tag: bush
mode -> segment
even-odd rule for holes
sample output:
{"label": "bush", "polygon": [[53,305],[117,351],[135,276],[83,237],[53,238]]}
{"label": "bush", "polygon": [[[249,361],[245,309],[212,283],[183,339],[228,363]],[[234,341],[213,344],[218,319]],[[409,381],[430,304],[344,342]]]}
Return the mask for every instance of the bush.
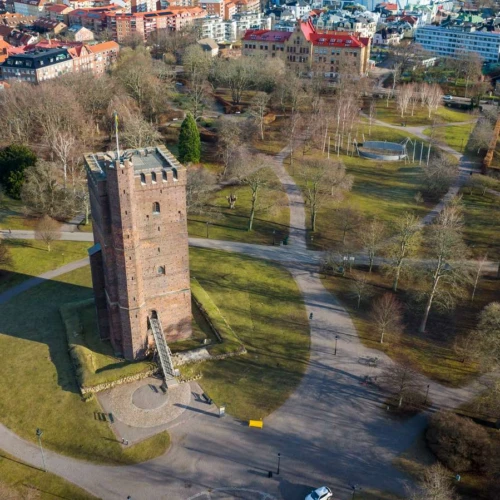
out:
{"label": "bush", "polygon": [[454,472],[484,471],[492,457],[492,447],[490,437],[485,429],[468,418],[461,417],[451,412],[441,411],[431,417],[426,436],[428,445],[440,461]]}
{"label": "bush", "polygon": [[20,198],[21,189],[24,181],[24,173],[25,169],[35,165],[37,161],[36,154],[24,145],[13,144],[0,151],[0,182],[4,185],[6,193],[13,198],[18,199]]}

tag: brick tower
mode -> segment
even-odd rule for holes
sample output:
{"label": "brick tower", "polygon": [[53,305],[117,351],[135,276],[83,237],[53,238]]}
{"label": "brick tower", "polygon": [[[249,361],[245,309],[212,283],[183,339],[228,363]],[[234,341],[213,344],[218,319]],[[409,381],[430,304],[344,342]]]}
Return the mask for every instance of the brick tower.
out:
{"label": "brick tower", "polygon": [[166,342],[188,338],[191,334],[191,304],[186,207],[186,170],[164,146],[126,151],[118,161],[116,152],[85,154],[85,160],[93,221],[94,245],[89,251],[99,330],[102,339],[109,339],[116,353],[130,360],[141,359],[152,339],[149,318],[160,318]]}

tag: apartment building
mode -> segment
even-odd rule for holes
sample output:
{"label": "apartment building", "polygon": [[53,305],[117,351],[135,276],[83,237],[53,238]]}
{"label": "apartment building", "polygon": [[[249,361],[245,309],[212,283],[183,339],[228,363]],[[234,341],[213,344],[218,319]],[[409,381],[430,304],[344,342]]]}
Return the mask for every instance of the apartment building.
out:
{"label": "apartment building", "polygon": [[44,6],[49,0],[15,0],[13,5],[15,13],[22,15],[29,16],[43,17],[45,15],[44,10]]}
{"label": "apartment building", "polygon": [[500,58],[500,32],[495,32],[479,31],[473,26],[455,26],[451,27],[426,26],[418,28],[415,32],[415,41],[419,44],[426,50],[445,57],[455,58],[464,53],[476,53],[486,62],[498,62]]}

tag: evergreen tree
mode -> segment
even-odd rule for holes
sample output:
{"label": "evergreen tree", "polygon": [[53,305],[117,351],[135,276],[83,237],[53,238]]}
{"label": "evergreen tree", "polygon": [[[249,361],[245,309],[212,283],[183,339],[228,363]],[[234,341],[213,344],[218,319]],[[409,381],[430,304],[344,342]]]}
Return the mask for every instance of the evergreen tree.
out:
{"label": "evergreen tree", "polygon": [[26,146],[17,144],[13,144],[0,151],[0,182],[4,185],[6,193],[13,198],[19,199],[22,185],[24,181],[24,173],[25,169],[36,164],[37,158],[34,152]]}
{"label": "evergreen tree", "polygon": [[188,113],[181,126],[179,140],[179,160],[183,163],[199,163],[201,156],[201,146],[200,135],[195,121],[192,115]]}

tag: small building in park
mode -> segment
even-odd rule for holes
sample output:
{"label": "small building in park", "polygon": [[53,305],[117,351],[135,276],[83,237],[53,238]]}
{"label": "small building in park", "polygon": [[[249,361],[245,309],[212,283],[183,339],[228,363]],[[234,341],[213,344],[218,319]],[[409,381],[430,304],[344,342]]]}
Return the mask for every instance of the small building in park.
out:
{"label": "small building in park", "polygon": [[191,302],[186,205],[186,170],[163,145],[121,152],[89,153],[84,156],[87,173],[93,223],[94,245],[89,251],[99,330],[102,339],[109,339],[117,355],[133,360],[142,359],[154,341],[161,357],[162,346],[168,351],[166,343],[187,338],[191,335]]}

